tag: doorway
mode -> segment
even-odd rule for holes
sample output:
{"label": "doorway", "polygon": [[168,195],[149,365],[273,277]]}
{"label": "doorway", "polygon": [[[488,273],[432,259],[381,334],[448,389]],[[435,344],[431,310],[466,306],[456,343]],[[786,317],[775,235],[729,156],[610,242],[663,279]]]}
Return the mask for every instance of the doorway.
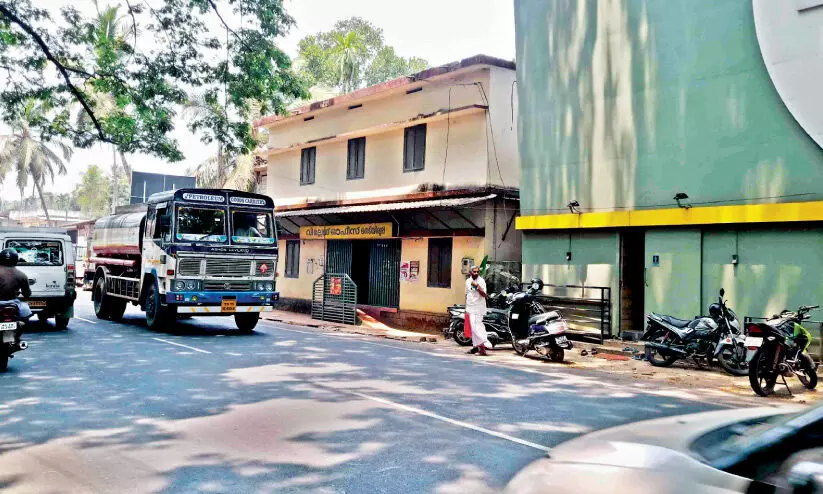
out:
{"label": "doorway", "polygon": [[352,241],[352,255],[350,276],[358,287],[357,300],[357,304],[362,305],[369,305],[370,285],[370,281],[371,247],[372,241],[367,240]]}
{"label": "doorway", "polygon": [[344,273],[349,275],[357,286],[357,303],[361,305],[368,305],[377,307],[394,308],[399,308],[399,291],[400,285],[399,276],[401,245],[401,241],[397,239],[386,240],[329,240],[327,244],[326,273]]}
{"label": "doorway", "polygon": [[627,332],[637,332],[642,333],[644,329],[645,268],[644,264],[645,242],[645,230],[627,230],[620,233],[620,258],[621,262],[620,271],[620,331],[623,336]]}

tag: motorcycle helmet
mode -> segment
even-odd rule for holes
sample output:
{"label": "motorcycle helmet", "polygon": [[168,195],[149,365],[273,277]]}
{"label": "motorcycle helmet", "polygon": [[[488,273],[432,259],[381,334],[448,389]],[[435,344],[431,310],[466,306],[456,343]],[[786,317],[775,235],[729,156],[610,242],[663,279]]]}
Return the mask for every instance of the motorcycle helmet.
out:
{"label": "motorcycle helmet", "polygon": [[541,292],[544,286],[543,280],[535,278],[530,281],[530,286],[533,291],[537,292]]}
{"label": "motorcycle helmet", "polygon": [[17,265],[19,259],[17,251],[8,247],[7,249],[0,251],[0,265],[6,266],[13,267]]}
{"label": "motorcycle helmet", "polygon": [[719,303],[714,303],[709,306],[709,316],[714,319],[718,319],[722,316],[722,312],[721,307]]}

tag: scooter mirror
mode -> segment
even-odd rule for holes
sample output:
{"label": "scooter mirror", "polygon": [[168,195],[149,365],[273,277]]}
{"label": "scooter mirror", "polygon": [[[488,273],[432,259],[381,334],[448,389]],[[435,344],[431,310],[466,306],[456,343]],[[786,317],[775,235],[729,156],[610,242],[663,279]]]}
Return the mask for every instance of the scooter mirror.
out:
{"label": "scooter mirror", "polygon": [[722,287],[719,292],[719,293],[722,298],[725,294],[725,291]]}

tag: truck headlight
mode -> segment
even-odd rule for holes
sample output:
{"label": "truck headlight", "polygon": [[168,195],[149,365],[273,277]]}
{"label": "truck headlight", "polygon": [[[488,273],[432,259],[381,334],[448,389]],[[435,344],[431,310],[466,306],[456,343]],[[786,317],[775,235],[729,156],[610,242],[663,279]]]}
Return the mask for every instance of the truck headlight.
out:
{"label": "truck headlight", "polygon": [[257,282],[255,285],[255,289],[258,291],[264,291],[265,289],[265,283],[263,282]]}
{"label": "truck headlight", "polygon": [[186,283],[181,280],[177,280],[174,285],[174,289],[177,291],[182,291],[186,289]]}
{"label": "truck headlight", "polygon": [[200,285],[199,281],[195,280],[187,280],[185,283],[186,290],[192,291],[196,291],[200,289]]}
{"label": "truck headlight", "polygon": [[266,282],[265,285],[265,290],[268,291],[273,291],[274,287],[273,283],[271,282]]}

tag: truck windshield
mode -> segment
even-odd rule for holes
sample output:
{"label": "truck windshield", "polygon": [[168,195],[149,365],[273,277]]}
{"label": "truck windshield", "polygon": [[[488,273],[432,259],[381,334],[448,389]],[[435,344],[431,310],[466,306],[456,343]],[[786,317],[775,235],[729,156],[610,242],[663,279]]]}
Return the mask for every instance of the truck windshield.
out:
{"label": "truck windshield", "polygon": [[63,266],[63,254],[61,241],[26,240],[10,240],[6,242],[6,248],[11,248],[17,251],[19,257],[18,266]]}
{"label": "truck windshield", "polygon": [[232,243],[258,244],[273,245],[276,241],[273,227],[271,214],[266,212],[242,211],[232,211]]}
{"label": "truck windshield", "polygon": [[177,212],[177,224],[176,239],[182,241],[217,242],[226,242],[227,238],[226,231],[225,211],[221,209],[198,208],[192,207],[178,207]]}

